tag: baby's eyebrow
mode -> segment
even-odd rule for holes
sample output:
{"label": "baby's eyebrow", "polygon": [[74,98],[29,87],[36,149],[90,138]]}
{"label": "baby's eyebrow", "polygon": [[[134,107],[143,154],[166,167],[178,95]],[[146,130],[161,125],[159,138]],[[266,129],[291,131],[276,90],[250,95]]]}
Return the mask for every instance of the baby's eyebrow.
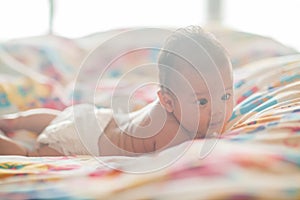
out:
{"label": "baby's eyebrow", "polygon": [[[198,96],[196,95],[200,96],[201,95],[208,94],[207,90],[206,92],[196,92],[192,94],[191,95],[191,96],[195,95]],[[225,91],[230,90],[233,88],[231,87],[227,87],[229,88],[225,88]]]}

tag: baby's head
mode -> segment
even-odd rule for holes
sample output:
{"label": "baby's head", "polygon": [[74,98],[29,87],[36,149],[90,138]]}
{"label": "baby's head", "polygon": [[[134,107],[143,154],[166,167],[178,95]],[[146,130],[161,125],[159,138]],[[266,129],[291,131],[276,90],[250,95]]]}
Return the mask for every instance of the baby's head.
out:
{"label": "baby's head", "polygon": [[199,137],[216,132],[218,133],[222,132],[224,126],[231,116],[233,107],[233,86],[232,67],[228,56],[225,50],[215,38],[209,33],[196,26],[191,26],[176,31],[168,37],[161,51],[158,59],[159,73],[159,79],[161,88],[158,94],[160,102],[167,112],[180,124],[182,128],[191,133],[197,134],[193,136]]}

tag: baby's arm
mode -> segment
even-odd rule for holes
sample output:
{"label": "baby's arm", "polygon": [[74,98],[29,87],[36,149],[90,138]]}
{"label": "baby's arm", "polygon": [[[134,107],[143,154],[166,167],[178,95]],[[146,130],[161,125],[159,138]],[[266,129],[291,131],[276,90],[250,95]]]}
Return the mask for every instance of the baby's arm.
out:
{"label": "baby's arm", "polygon": [[[39,108],[13,114],[9,114],[7,115],[1,116],[0,123],[0,130],[4,132],[4,133],[8,133],[17,130],[22,129],[35,132],[40,134],[60,112],[56,110],[51,109]],[[10,155],[33,156],[61,156],[62,154],[51,148],[46,145],[40,147],[32,151],[28,151],[26,148],[14,141],[4,135],[0,135],[0,155]]]}
{"label": "baby's arm", "polygon": [[12,155],[29,156],[33,157],[38,156],[60,156],[64,155],[51,148],[46,145],[40,147],[32,151],[29,151],[25,148],[16,142],[5,136],[0,134],[0,155]]}
{"label": "baby's arm", "polygon": [[139,138],[131,136],[127,134],[121,133],[117,133],[111,132],[113,133],[106,133],[100,136],[98,143],[100,152],[99,152],[101,156],[136,156],[141,155],[145,153],[150,153],[155,151],[155,143],[154,138]]}
{"label": "baby's arm", "polygon": [[27,152],[27,150],[23,147],[14,141],[7,137],[1,134],[0,135],[0,155],[19,155],[26,156]]}
{"label": "baby's arm", "polygon": [[55,110],[51,109],[40,108],[38,109],[34,109],[22,112],[2,116],[0,120],[0,130],[1,130],[6,133],[9,132],[22,129],[38,133],[41,133],[60,112],[60,111]]}

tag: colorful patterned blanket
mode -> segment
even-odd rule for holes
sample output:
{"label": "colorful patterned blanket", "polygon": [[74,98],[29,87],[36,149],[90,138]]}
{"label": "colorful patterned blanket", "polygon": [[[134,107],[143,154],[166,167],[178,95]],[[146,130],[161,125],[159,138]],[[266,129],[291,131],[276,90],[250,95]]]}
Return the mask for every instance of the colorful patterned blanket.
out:
{"label": "colorful patterned blanket", "polygon": [[[199,140],[185,143],[156,154],[142,156],[137,158],[123,157],[92,157],[88,156],[68,157],[40,157],[0,156],[0,199],[300,199],[300,54],[266,59],[246,65],[234,70],[236,107],[228,126],[229,130],[218,138]],[[25,94],[22,81],[27,80],[28,89],[26,93],[34,99],[43,92],[44,98],[58,104],[50,104],[62,109],[68,101],[63,100],[59,97],[60,89],[67,88],[68,84],[41,76],[38,80],[26,79],[18,73],[7,70],[6,73],[20,81],[8,82],[12,79],[2,79],[2,88],[6,93],[12,88],[21,93]],[[23,108],[18,106],[24,102],[12,103],[10,95],[5,95],[0,102],[3,109],[3,113],[7,113],[9,103],[17,109]],[[23,109],[30,107],[26,103]],[[53,101],[55,96],[60,98]],[[57,56],[57,60],[62,59]]]}
{"label": "colorful patterned blanket", "polygon": [[219,141],[209,156],[202,160],[198,155],[205,142],[199,140],[194,142],[185,154],[170,165],[164,167],[157,171],[138,173],[126,173],[122,171],[134,166],[137,170],[149,165],[154,167],[152,163],[162,163],[169,158],[172,152],[178,152],[179,146],[164,152],[160,155],[146,156],[137,159],[113,157],[107,157],[104,162],[116,168],[107,168],[95,158],[87,157],[61,157],[57,158],[49,157],[44,158],[4,157],[0,158],[1,177],[0,198],[5,199],[130,199],[258,199],[299,199],[300,195],[299,191],[300,177],[299,171],[300,165],[299,149],[292,149],[282,146],[235,142],[223,140]]}

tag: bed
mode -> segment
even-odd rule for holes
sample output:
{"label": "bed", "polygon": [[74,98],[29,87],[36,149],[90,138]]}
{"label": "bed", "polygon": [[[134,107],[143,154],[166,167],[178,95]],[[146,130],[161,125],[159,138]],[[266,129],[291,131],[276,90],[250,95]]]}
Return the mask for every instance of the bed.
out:
{"label": "bed", "polygon": [[[229,51],[234,68],[235,108],[229,124],[232,128],[217,138],[197,140],[184,143],[157,154],[146,155],[135,158],[125,157],[64,156],[58,157],[38,157],[0,156],[0,199],[300,199],[300,53],[270,38],[226,29],[212,30]],[[41,107],[62,110],[73,103],[83,102],[82,96],[72,93],[73,82],[82,60],[97,43],[122,30],[115,30],[109,32],[99,33],[82,38],[70,39],[52,35],[8,41],[0,44],[0,113],[5,114],[27,109]],[[115,80],[121,75],[124,68],[138,62],[156,59],[154,52],[144,51],[139,56],[139,61],[133,58],[115,68],[107,75],[105,84],[97,89],[101,92],[105,91],[107,95],[98,99],[98,106],[107,106],[109,92],[113,89]],[[137,94],[131,109],[135,110],[154,100],[155,86],[141,89]],[[35,133],[19,131],[10,136],[29,148],[34,144]],[[130,83],[124,85],[120,94],[139,83],[148,74],[137,74]]]}

